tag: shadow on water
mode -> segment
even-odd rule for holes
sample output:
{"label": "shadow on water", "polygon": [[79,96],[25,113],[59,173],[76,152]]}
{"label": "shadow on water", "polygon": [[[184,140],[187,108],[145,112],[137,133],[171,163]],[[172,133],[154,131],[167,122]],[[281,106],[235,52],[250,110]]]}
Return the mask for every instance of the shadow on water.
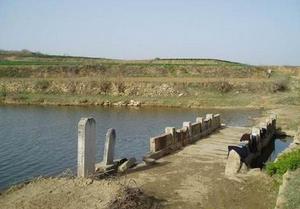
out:
{"label": "shadow on water", "polygon": [[293,140],[291,137],[274,137],[274,138],[269,144],[269,145],[262,149],[262,154],[255,159],[251,164],[251,167],[254,168],[262,168],[267,162],[271,162],[275,160],[279,154],[289,147]]}

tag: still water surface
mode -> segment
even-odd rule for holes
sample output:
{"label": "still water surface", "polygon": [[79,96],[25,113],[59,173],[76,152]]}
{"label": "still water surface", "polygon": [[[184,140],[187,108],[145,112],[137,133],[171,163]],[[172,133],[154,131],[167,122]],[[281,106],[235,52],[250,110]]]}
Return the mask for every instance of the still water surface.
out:
{"label": "still water surface", "polygon": [[252,118],[260,116],[260,111],[256,110],[225,110],[193,109],[161,108],[143,108],[139,109],[117,108],[83,107],[54,107],[32,106],[0,106],[0,190],[10,185],[42,175],[46,176],[59,174],[69,168],[75,172],[77,156],[77,125],[81,117],[94,117],[96,121],[97,137],[97,161],[101,161],[103,153],[103,149],[106,132],[108,128],[115,128],[117,133],[116,152],[116,158],[129,157],[135,157],[139,160],[149,149],[149,137],[161,134],[166,126],[182,127],[182,121],[195,121],[196,116],[203,116],[207,113],[221,113],[222,122],[234,126],[251,126],[253,121]]}

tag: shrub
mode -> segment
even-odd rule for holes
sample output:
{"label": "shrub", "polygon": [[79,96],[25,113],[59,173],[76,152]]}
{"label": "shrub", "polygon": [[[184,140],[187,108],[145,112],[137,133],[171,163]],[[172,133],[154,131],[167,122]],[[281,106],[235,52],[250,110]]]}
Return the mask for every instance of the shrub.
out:
{"label": "shrub", "polygon": [[277,174],[281,176],[288,170],[295,170],[300,167],[300,149],[287,153],[286,153],[279,157],[277,161],[268,163],[266,167],[266,171],[269,175],[273,175]]}
{"label": "shrub", "polygon": [[231,84],[227,81],[219,81],[221,82],[216,82],[215,85],[216,89],[220,92],[222,93],[226,93],[232,90],[233,89],[233,85]]}
{"label": "shrub", "polygon": [[285,77],[278,79],[274,81],[271,87],[271,92],[279,92],[277,91],[282,92],[288,90],[288,85],[289,81],[288,77]]}
{"label": "shrub", "polygon": [[45,90],[50,86],[50,82],[47,80],[39,80],[35,83],[35,87],[36,89]]}
{"label": "shrub", "polygon": [[124,93],[126,88],[125,83],[121,76],[117,76],[116,81],[115,79],[114,84],[119,94],[120,93]]}
{"label": "shrub", "polygon": [[6,86],[2,86],[0,89],[0,97],[6,97],[7,95],[7,93]]}
{"label": "shrub", "polygon": [[107,78],[105,77],[101,77],[100,82],[100,91],[104,93],[105,94],[107,94],[111,89],[111,85],[112,87],[111,81],[107,80]]}
{"label": "shrub", "polygon": [[15,101],[20,101],[29,99],[29,96],[24,93],[17,93],[19,94],[15,94],[11,96],[11,99]]}

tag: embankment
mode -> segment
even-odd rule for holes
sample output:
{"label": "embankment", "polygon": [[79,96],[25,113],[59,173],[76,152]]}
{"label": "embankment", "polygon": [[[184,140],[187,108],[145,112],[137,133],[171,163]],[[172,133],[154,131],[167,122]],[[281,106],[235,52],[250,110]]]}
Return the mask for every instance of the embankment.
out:
{"label": "embankment", "polygon": [[[8,104],[77,105],[84,105],[127,106],[131,100],[137,101],[138,105],[184,107],[273,107],[279,105],[300,105],[300,71],[298,67],[253,66],[239,63],[213,59],[169,59],[135,60],[130,61],[76,57],[53,56],[28,52],[0,52],[0,102]],[[267,73],[271,68],[271,74]]]}

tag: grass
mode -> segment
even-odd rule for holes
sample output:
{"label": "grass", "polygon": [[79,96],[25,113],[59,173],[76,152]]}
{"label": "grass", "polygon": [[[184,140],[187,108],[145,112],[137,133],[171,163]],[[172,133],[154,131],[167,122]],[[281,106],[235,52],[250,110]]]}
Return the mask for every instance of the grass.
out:
{"label": "grass", "polygon": [[277,175],[281,176],[289,170],[295,170],[298,168],[300,168],[300,149],[299,149],[286,153],[285,153],[281,156],[280,156],[276,162],[272,162],[267,164],[266,168],[266,172],[270,175]]}
{"label": "grass", "polygon": [[7,91],[6,86],[1,86],[0,89],[0,97],[1,97],[5,98],[7,95]]}
{"label": "grass", "polygon": [[37,60],[33,61],[27,61],[19,60],[15,61],[5,60],[0,60],[0,65],[5,66],[21,66],[25,65],[29,66],[40,65],[71,65],[78,64],[74,62],[69,62],[67,63],[63,62],[47,61],[41,61]]}
{"label": "grass", "polygon": [[42,80],[37,80],[35,84],[35,88],[41,90],[46,90],[50,85],[50,81],[44,79]]}
{"label": "grass", "polygon": [[300,169],[297,169],[290,177],[285,190],[284,193],[284,195],[286,199],[285,208],[288,209],[299,209],[300,203],[299,188],[300,190]]}

